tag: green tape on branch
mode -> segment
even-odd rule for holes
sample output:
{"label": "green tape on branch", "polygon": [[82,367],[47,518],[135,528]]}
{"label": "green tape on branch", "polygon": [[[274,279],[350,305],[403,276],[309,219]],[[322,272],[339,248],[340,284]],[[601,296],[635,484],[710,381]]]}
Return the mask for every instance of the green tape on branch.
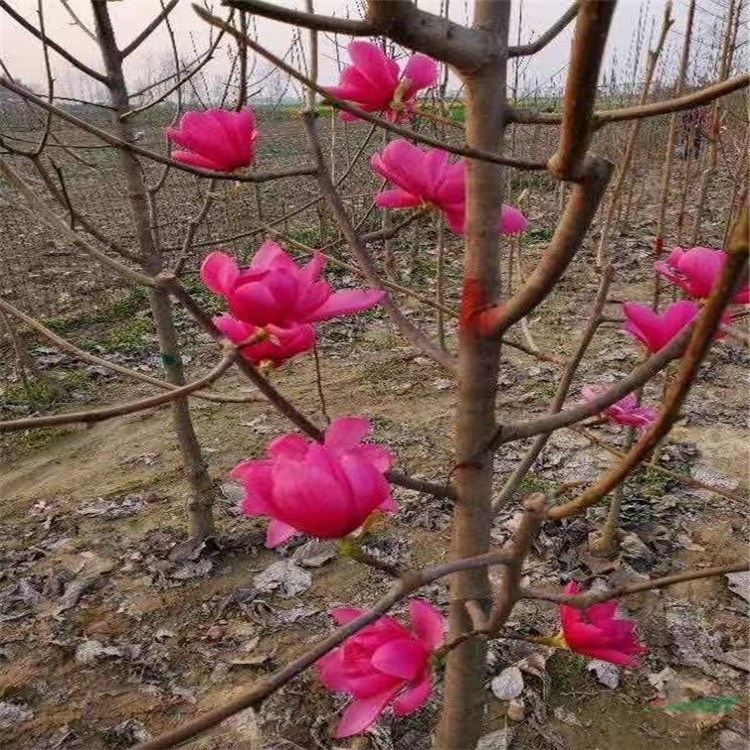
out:
{"label": "green tape on branch", "polygon": [[176,366],[181,364],[181,359],[179,355],[175,355],[167,353],[162,353],[161,358],[162,364],[167,367],[172,366]]}

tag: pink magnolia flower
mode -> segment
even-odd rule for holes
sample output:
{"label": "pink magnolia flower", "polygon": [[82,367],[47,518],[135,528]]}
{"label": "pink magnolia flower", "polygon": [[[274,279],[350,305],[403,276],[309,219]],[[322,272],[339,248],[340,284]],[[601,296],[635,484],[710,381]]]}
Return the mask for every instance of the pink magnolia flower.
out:
{"label": "pink magnolia flower", "polygon": [[395,511],[397,507],[391,498],[389,484],[383,475],[390,467],[393,457],[384,447],[360,442],[371,432],[370,422],[364,418],[344,417],[333,421],[326,431],[324,443],[311,442],[299,435],[287,434],[271,442],[267,448],[268,459],[244,461],[230,473],[246,486],[242,509],[247,515],[265,515],[272,519],[268,529],[266,542],[269,547],[277,546],[295,534],[303,533],[322,538],[342,538],[362,525],[374,510]]}
{"label": "pink magnolia flower", "polygon": [[241,355],[256,366],[268,364],[279,366],[296,355],[312,350],[315,343],[315,333],[313,327],[308,324],[283,328],[272,325],[261,328],[237,320],[230,315],[224,314],[213,319],[214,325],[231,341],[236,344],[247,340],[262,330],[267,336],[258,342],[240,348]]}
{"label": "pink magnolia flower", "polygon": [[[462,234],[465,229],[466,202],[465,195],[465,161],[461,159],[454,163],[449,163],[449,154],[441,149],[429,149],[425,151],[401,139],[390,142],[381,153],[372,154],[371,163],[373,170],[394,184],[397,188],[380,192],[375,201],[380,208],[401,208],[431,205],[443,212],[450,228],[457,234]],[[500,231],[504,234],[515,234],[524,231],[529,222],[517,208],[503,204],[500,220]]]}
{"label": "pink magnolia flower", "polygon": [[[410,603],[410,630],[390,617],[382,617],[347,640],[339,647],[321,658],[317,665],[322,682],[332,691],[350,693],[354,700],[344,712],[335,732],[337,739],[364,732],[391,703],[396,716],[403,716],[418,710],[431,696],[430,656],[442,645],[444,634],[444,619],[436,609],[422,601],[413,599]],[[331,614],[339,625],[345,625],[363,614],[364,610],[351,608],[334,610]]]}
{"label": "pink magnolia flower", "polygon": [[257,326],[274,325],[284,327],[317,322],[366,310],[378,304],[386,293],[380,290],[344,290],[334,292],[326,281],[318,279],[325,265],[325,259],[317,252],[307,265],[300,267],[276,242],[268,241],[261,246],[247,269],[240,269],[233,257],[221,252],[212,252],[205,259],[201,268],[201,278],[206,287],[214,293],[225,297],[235,318],[246,323]]}
{"label": "pink magnolia flower", "polygon": [[[649,650],[639,642],[635,632],[636,624],[632,619],[616,617],[618,604],[615,600],[594,605],[584,610],[565,605],[560,605],[561,633],[559,639],[562,646],[591,658],[630,667],[639,667],[640,663],[635,656],[645,653]],[[571,580],[564,589],[565,594],[574,595],[579,593],[578,585]]]}
{"label": "pink magnolia flower", "polygon": [[223,172],[231,172],[251,165],[254,158],[254,145],[258,135],[252,110],[245,108],[236,113],[219,109],[213,109],[203,112],[191,111],[186,113],[181,117],[178,128],[167,128],[166,133],[167,137],[183,148],[171,152],[172,159],[196,167]]}
{"label": "pink magnolia flower", "polygon": [[[656,418],[656,412],[653,408],[639,406],[637,398],[634,394],[630,394],[601,412],[612,421],[622,425],[632,426],[642,430],[647,430]],[[585,386],[582,391],[583,397],[587,400],[592,400],[608,390],[607,385]]]}
{"label": "pink magnolia flower", "polygon": [[[380,47],[368,41],[351,41],[347,49],[353,65],[343,71],[339,86],[330,87],[326,90],[335,97],[353,103],[366,112],[382,112],[391,122],[408,117],[414,107],[413,101],[418,91],[434,85],[437,79],[438,71],[436,62],[423,54],[416,54],[409,59],[400,75],[397,62],[387,57]],[[358,119],[355,115],[342,111],[341,116],[343,120],[350,121]]]}
{"label": "pink magnolia flower", "polygon": [[[704,247],[696,247],[686,250],[678,247],[673,249],[666,261],[659,261],[654,264],[654,269],[664,277],[684,290],[689,296],[700,299],[708,297],[716,285],[727,257],[725,251]],[[733,301],[737,304],[750,304],[750,284],[739,290]]]}
{"label": "pink magnolia flower", "polygon": [[[700,307],[696,302],[682,300],[673,303],[666,308],[661,315],[656,313],[646,305],[631,302],[623,304],[623,311],[627,320],[622,329],[641,342],[652,353],[658,352],[663,348],[677,335],[699,315]],[[730,313],[725,313],[722,320],[724,326],[732,325],[732,319]],[[726,337],[725,333],[718,331],[715,338],[720,339]]]}

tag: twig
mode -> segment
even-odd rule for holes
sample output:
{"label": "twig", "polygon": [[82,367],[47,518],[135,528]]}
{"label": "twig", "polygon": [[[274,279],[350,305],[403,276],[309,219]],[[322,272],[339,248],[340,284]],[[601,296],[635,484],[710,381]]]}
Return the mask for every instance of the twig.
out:
{"label": "twig", "polygon": [[183,397],[210,384],[220,377],[232,364],[237,355],[235,351],[225,356],[216,368],[201,379],[162,394],[110,407],[86,411],[60,414],[40,417],[25,418],[0,422],[0,433],[54,426],[63,424],[82,423],[88,424],[107,420],[114,417],[125,415],[155,407],[161,406]]}
{"label": "twig", "polygon": [[102,83],[106,83],[108,79],[106,75],[87,66],[76,57],[60,45],[47,37],[44,32],[37,29],[22,16],[14,10],[6,0],[0,0],[0,9],[6,13],[27,31],[43,42],[74,66],[87,75]]}
{"label": "twig", "polygon": [[[382,285],[379,275],[361,240],[352,226],[337,192],[331,180],[315,131],[313,111],[302,114],[311,154],[317,165],[317,175],[321,193],[325,197],[340,228],[368,281],[376,289]],[[386,296],[381,303],[395,325],[417,348],[451,372],[455,369],[453,357],[430,340],[407,318],[396,304]]]}
{"label": "twig", "polygon": [[120,57],[124,60],[142,44],[168,16],[176,6],[179,0],[170,0],[149,24],[128,44],[120,50]]}
{"label": "twig", "polygon": [[548,601],[581,609],[585,609],[593,605],[632,594],[664,587],[683,582],[722,575],[729,573],[750,570],[750,564],[746,562],[736,562],[728,565],[683,572],[644,581],[638,583],[600,591],[590,591],[585,593],[573,595],[546,592],[530,589],[521,589],[521,598]]}
{"label": "twig", "polygon": [[[557,390],[548,410],[549,415],[559,413],[564,403],[573,380],[580,364],[599,326],[601,314],[605,306],[608,292],[613,276],[613,269],[609,266],[603,270],[599,287],[591,313],[576,350],[571,358],[562,374]],[[506,482],[493,503],[493,513],[496,513],[503,508],[518,488],[534,462],[546,445],[551,433],[541,433],[536,439]]]}
{"label": "twig", "polygon": [[[165,390],[175,391],[178,386],[106,360],[77,347],[71,342],[59,336],[32,317],[27,315],[7,301],[0,297],[0,308],[24,323],[59,348],[72,354],[81,360],[136,380],[149,383]],[[191,395],[196,398],[219,403],[257,403],[259,400],[257,396],[226,396],[209,392],[202,393],[198,392]]]}
{"label": "twig", "polygon": [[535,54],[552,42],[570,23],[578,14],[580,2],[574,2],[568,10],[545,32],[535,40],[524,45],[508,47],[508,58],[523,56],[527,56]]}

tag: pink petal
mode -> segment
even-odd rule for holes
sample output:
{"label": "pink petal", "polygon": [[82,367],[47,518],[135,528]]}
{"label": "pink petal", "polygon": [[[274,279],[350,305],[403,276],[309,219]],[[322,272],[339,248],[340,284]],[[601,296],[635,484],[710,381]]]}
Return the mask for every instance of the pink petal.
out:
{"label": "pink petal", "polygon": [[394,513],[398,511],[398,506],[393,499],[389,496],[379,505],[378,505],[376,509],[384,513]]}
{"label": "pink petal", "polygon": [[296,458],[301,460],[307,455],[310,444],[309,441],[300,435],[294,434],[287,434],[275,439],[269,443],[266,449],[269,457],[276,458],[283,456],[289,458]]}
{"label": "pink petal", "polygon": [[232,343],[237,343],[246,340],[256,332],[257,328],[242,321],[236,320],[233,316],[226,314],[212,318],[214,324]]}
{"label": "pink petal", "polygon": [[257,271],[265,270],[266,271],[281,268],[293,273],[299,271],[298,267],[291,257],[277,243],[272,240],[267,240],[260,247],[253,257],[250,268]]}
{"label": "pink petal", "polygon": [[700,311],[700,307],[694,302],[683,300],[671,304],[664,312],[662,316],[663,324],[663,329],[668,341],[675,337],[677,334],[697,317]]}
{"label": "pink petal", "polygon": [[220,251],[213,251],[205,258],[201,266],[200,273],[201,279],[207,288],[216,294],[226,295],[232,290],[239,275],[239,268],[234,258]]}
{"label": "pink petal", "polygon": [[368,419],[353,417],[343,417],[337,419],[332,422],[326,431],[325,436],[325,445],[334,450],[345,450],[353,448],[359,444],[371,431],[371,425]]}
{"label": "pink petal", "polygon": [[465,230],[465,207],[462,203],[461,205],[451,206],[444,206],[442,209],[449,228],[456,234],[463,234]]}
{"label": "pink petal", "polygon": [[393,705],[393,711],[396,716],[404,716],[414,712],[421,708],[431,695],[432,689],[431,676],[429,670],[426,670],[423,676],[417,684],[410,688],[395,699]]}
{"label": "pink petal", "polygon": [[375,198],[376,205],[381,208],[394,208],[396,209],[421,206],[422,202],[421,198],[396,187],[395,189],[387,190],[381,192]]}
{"label": "pink petal", "polygon": [[371,663],[374,668],[388,675],[406,680],[412,680],[422,673],[425,667],[427,659],[427,654],[423,646],[413,639],[401,639],[390,641],[379,647],[372,655]]}
{"label": "pink petal", "polygon": [[393,463],[393,456],[387,449],[382,446],[374,444],[360,445],[357,450],[360,457],[370,463],[381,472],[388,471]]}
{"label": "pink petal", "polygon": [[242,284],[234,289],[228,297],[230,309],[235,316],[241,320],[258,326],[262,326],[279,321],[283,316],[283,312],[268,286],[262,282],[253,282]]}
{"label": "pink petal", "polygon": [[326,302],[305,318],[307,322],[313,323],[353,314],[369,309],[380,303],[386,293],[381,290],[344,290],[333,293]]}
{"label": "pink petal", "polygon": [[265,545],[269,548],[273,548],[281,544],[299,533],[295,528],[275,519],[272,519],[267,529]]}
{"label": "pink petal", "polygon": [[348,51],[350,58],[361,75],[365,77],[376,90],[393,92],[398,82],[398,65],[387,57],[380,47],[375,44],[365,41],[358,40],[350,42],[348,46]]}
{"label": "pink petal", "polygon": [[354,505],[350,510],[359,521],[356,526],[361,525],[374,510],[390,497],[390,487],[383,474],[368,462],[362,460],[351,450],[341,455],[340,460],[340,466],[346,479]]}
{"label": "pink petal", "polygon": [[400,688],[400,685],[392,689],[366,699],[356,700],[346,709],[336,729],[334,736],[338,739],[350,736],[364,732],[379,716]]}
{"label": "pink petal", "polygon": [[381,155],[382,162],[386,165],[391,181],[399,187],[412,194],[424,197],[429,189],[430,181],[426,169],[426,153],[402,138],[393,141],[386,146]]}
{"label": "pink petal", "polygon": [[418,53],[411,57],[404,68],[402,75],[403,78],[408,79],[409,83],[403,98],[406,100],[410,99],[420,90],[432,86],[436,83],[438,74],[438,65],[434,60],[423,54]]}
{"label": "pink petal", "polygon": [[429,652],[435,651],[443,643],[445,626],[444,619],[437,609],[423,601],[416,599],[412,599],[409,604],[412,630],[418,639]]}
{"label": "pink petal", "polygon": [[223,165],[209,158],[193,152],[185,150],[176,150],[171,152],[171,156],[172,160],[202,169],[221,172],[227,171]]}
{"label": "pink petal", "polygon": [[500,230],[501,234],[517,234],[523,232],[527,228],[529,223],[524,214],[514,207],[509,205],[503,204],[501,211]]}

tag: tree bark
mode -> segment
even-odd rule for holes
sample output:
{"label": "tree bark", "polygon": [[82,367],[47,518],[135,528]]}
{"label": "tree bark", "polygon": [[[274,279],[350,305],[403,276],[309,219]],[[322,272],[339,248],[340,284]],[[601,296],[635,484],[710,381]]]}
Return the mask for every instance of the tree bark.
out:
{"label": "tree bark", "polygon": [[[464,254],[462,316],[459,332],[459,390],[455,434],[457,500],[453,518],[452,557],[458,558],[487,552],[490,545],[491,509],[493,469],[492,456],[486,454],[479,464],[472,460],[491,439],[495,427],[494,417],[501,342],[481,336],[470,324],[471,315],[487,301],[500,299],[500,259],[498,226],[503,194],[503,170],[499,165],[467,159],[467,229]],[[491,0],[476,0],[475,25],[497,35],[501,51],[476,73],[466,76],[466,138],[469,146],[499,152],[503,139],[506,81],[507,45],[510,4]],[[486,661],[486,644],[481,639],[471,639],[451,651],[447,659],[444,703],[436,748],[440,750],[470,750],[475,747],[482,731]],[[451,588],[450,621],[450,639],[455,638],[473,627],[464,604],[469,600],[476,600],[488,614],[491,604],[491,593],[487,569],[463,571],[454,577]]]}
{"label": "tree bark", "polygon": [[[185,475],[190,485],[191,496],[188,507],[191,536],[200,537],[212,534],[215,530],[212,508],[214,499],[214,490],[193,425],[187,398],[174,400],[171,406],[174,431],[182,458]],[[107,85],[113,112],[112,117],[115,134],[123,141],[134,143],[134,135],[129,119],[119,119],[129,108],[129,97],[123,73],[121,52],[118,50],[106,0],[91,0],[96,27],[96,32],[107,75]],[[152,275],[161,272],[163,264],[162,258],[153,240],[145,182],[140,164],[133,153],[121,148],[118,152],[122,172],[126,180],[131,212],[139,249],[140,262]],[[151,288],[148,294],[166,379],[170,383],[180,386],[186,384],[170,298],[163,290]]]}

